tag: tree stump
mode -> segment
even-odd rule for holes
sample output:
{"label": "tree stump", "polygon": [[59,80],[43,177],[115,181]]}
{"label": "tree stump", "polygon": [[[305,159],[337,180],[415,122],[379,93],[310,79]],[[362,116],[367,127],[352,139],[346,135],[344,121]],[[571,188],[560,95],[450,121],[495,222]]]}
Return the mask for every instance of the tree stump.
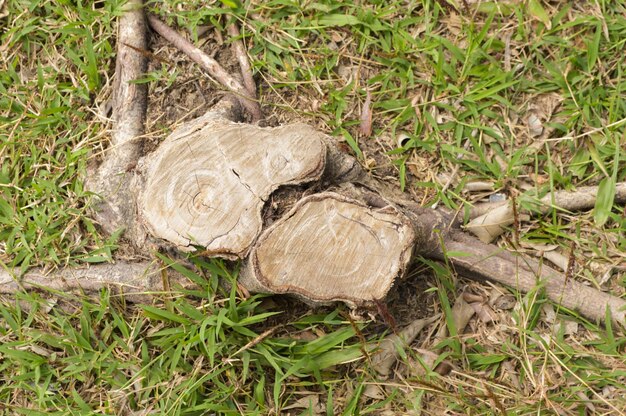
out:
{"label": "tree stump", "polygon": [[[403,277],[413,254],[450,261],[468,274],[489,279],[527,291],[543,283],[551,299],[597,320],[601,320],[607,307],[611,311],[614,321],[624,324],[626,302],[566,278],[563,274],[545,265],[541,267],[525,259],[522,263],[513,255],[469,237],[458,228],[452,216],[442,211],[422,208],[402,194],[368,175],[352,157],[340,151],[330,138],[306,125],[298,124],[267,128],[233,122],[227,112],[214,110],[202,117],[185,124],[170,135],[157,150],[138,163],[138,181],[145,183],[138,200],[139,216],[150,235],[173,244],[182,251],[201,250],[205,255],[244,260],[240,283],[252,292],[296,295],[311,303],[345,302],[352,306],[364,306],[383,299],[396,280]],[[287,212],[277,217],[262,217],[268,201],[277,188],[296,184],[307,196],[298,195],[295,201],[286,199],[281,195],[273,196],[274,213]],[[314,194],[307,186],[327,191]]]}
{"label": "tree stump", "polygon": [[382,208],[370,207],[361,202],[333,192],[325,192],[303,198],[285,215],[264,232],[254,246],[241,276],[241,284],[256,292],[297,294],[306,300],[318,302],[342,301],[354,306],[384,298],[397,277],[402,276],[410,261],[415,241],[415,235],[411,221],[402,213],[390,205]]}
{"label": "tree stump", "polygon": [[209,112],[204,116],[189,123],[174,132],[144,161],[146,185],[140,199],[140,213],[151,234],[174,244],[181,250],[188,252],[199,246],[209,254],[233,259],[246,257],[251,245],[261,232],[263,226],[262,213],[263,207],[269,196],[280,186],[303,184],[320,179],[325,165],[326,147],[320,133],[303,124],[262,129],[248,124],[235,123],[214,112]]}
{"label": "tree stump", "polygon": [[[447,212],[422,208],[403,194],[368,175],[354,158],[340,151],[332,140],[309,126],[298,124],[269,129],[234,123],[236,108],[225,100],[204,116],[185,124],[169,136],[157,151],[135,164],[142,150],[138,140],[142,136],[147,87],[133,83],[145,70],[146,58],[137,51],[145,49],[146,38],[141,1],[131,0],[121,24],[129,28],[120,31],[116,78],[114,118],[116,122],[112,144],[97,172],[87,179],[88,188],[104,197],[96,207],[95,217],[107,233],[125,227],[125,236],[137,248],[145,246],[146,238],[166,241],[185,252],[200,248],[205,255],[246,260],[241,281],[252,290],[274,293],[293,293],[313,302],[343,301],[356,306],[383,299],[396,278],[402,276],[411,259],[411,253],[452,263],[457,269],[477,278],[486,278],[527,292],[542,284],[549,298],[596,321],[603,321],[609,312],[615,324],[626,324],[626,301],[578,282],[547,266],[468,237]],[[78,271],[57,271],[50,276],[38,269],[18,278],[15,271],[0,272],[0,293],[13,293],[23,288],[38,287],[45,279],[61,290],[94,291],[103,286],[132,287],[143,290],[155,286],[156,271],[151,264],[118,264],[110,268],[106,265]],[[262,217],[270,195],[281,186],[315,183],[320,189],[333,190],[303,198],[273,225]],[[199,62],[231,90],[248,93],[211,58],[199,56],[201,51],[178,36],[153,16],[152,26]],[[293,203],[277,195],[275,203],[283,213]],[[254,116],[259,103],[244,98],[243,103]],[[625,186],[620,184],[616,194],[623,199]]]}

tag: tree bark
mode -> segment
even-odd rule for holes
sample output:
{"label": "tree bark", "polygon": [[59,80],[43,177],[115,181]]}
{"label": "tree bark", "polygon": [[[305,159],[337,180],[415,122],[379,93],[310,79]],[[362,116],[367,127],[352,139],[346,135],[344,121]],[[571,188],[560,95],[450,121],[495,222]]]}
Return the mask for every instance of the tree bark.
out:
{"label": "tree bark", "polygon": [[97,194],[100,198],[94,205],[94,217],[106,233],[110,234],[121,228],[126,229],[126,236],[139,247],[145,237],[137,226],[134,167],[142,152],[142,140],[147,102],[147,84],[137,84],[133,82],[143,76],[147,68],[147,59],[138,51],[147,49],[146,23],[141,0],[129,0],[118,26],[117,53],[113,99],[113,118],[114,124],[110,147],[104,154],[103,161],[97,170],[89,175],[86,181],[87,189]]}
{"label": "tree bark", "polygon": [[[154,262],[138,262],[134,263],[122,262],[112,264],[104,264],[94,265],[82,268],[68,268],[46,272],[40,269],[31,270],[19,277],[14,273],[4,270],[0,270],[0,293],[11,294],[23,290],[42,289],[62,292],[66,294],[70,293],[83,294],[94,294],[106,287],[111,289],[114,293],[123,294],[128,301],[149,302],[152,295],[157,292],[169,291],[169,287],[191,287],[190,282],[181,275],[170,269],[165,269]],[[165,287],[163,279],[167,279]],[[163,274],[164,270],[168,272]]]}

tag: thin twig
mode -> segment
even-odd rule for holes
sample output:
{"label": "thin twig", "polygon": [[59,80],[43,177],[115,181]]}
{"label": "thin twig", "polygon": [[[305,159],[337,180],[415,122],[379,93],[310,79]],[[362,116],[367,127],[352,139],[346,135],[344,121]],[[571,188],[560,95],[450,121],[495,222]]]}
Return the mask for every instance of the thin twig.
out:
{"label": "thin twig", "polygon": [[207,55],[201,50],[188,41],[153,15],[148,15],[148,20],[152,28],[176,47],[197,63],[219,82],[237,96],[241,103],[248,111],[255,121],[261,118],[260,104],[249,97],[247,89],[239,82],[235,79],[215,60]]}
{"label": "thin twig", "polygon": [[228,34],[233,38],[232,43],[233,49],[239,63],[244,85],[244,86],[248,92],[248,96],[254,99],[257,95],[256,85],[252,75],[252,71],[245,48],[241,39],[240,38],[240,32],[236,24],[234,23],[228,26]]}

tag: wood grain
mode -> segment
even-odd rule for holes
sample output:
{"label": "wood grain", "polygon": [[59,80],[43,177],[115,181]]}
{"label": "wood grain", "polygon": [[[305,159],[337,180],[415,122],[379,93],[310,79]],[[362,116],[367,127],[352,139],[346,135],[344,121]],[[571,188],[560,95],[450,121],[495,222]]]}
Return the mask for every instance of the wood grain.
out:
{"label": "wood grain", "polygon": [[262,225],[261,211],[269,195],[280,186],[307,183],[320,178],[325,164],[326,148],[320,134],[310,127],[302,124],[273,128],[262,128],[246,124],[233,123],[213,113],[209,113],[171,134],[147,160],[147,183],[141,197],[140,208],[143,219],[153,235],[176,244],[180,249],[188,251],[198,245],[213,255],[234,258],[243,258],[261,231]]}
{"label": "wood grain", "polygon": [[304,198],[286,215],[269,228],[259,239],[251,253],[242,277],[242,284],[273,293],[287,293],[298,294],[308,300],[318,302],[341,301],[357,305],[384,298],[396,278],[402,276],[411,259],[415,238],[413,227],[408,218],[390,206],[376,209],[333,192],[325,192]]}

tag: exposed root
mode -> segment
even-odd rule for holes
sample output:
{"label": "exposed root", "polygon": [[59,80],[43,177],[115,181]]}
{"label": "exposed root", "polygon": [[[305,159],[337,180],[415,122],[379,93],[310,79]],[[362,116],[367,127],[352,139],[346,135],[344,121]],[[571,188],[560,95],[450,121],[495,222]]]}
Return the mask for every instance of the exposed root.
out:
{"label": "exposed root", "polygon": [[234,23],[228,26],[228,33],[233,38],[232,43],[233,49],[239,63],[244,86],[248,92],[248,96],[253,99],[257,97],[257,89],[253,78],[252,71],[245,48],[241,39],[240,38],[240,32],[237,26]]}
{"label": "exposed root", "polygon": [[448,257],[456,269],[463,274],[476,278],[487,279],[511,287],[523,292],[528,292],[539,286],[543,288],[548,298],[556,304],[578,312],[592,321],[602,323],[608,310],[614,323],[626,328],[626,301],[574,280],[548,266],[526,256],[517,256],[496,246],[481,243],[464,233],[457,231],[452,233],[444,242],[445,246],[437,253],[432,253],[433,257],[443,260],[449,256],[445,253],[461,253],[457,256],[453,255]]}
{"label": "exposed root", "polygon": [[142,7],[142,0],[131,0],[126,4],[126,9],[119,22],[117,46],[118,50],[116,63],[113,104],[113,113],[114,125],[111,140],[111,145],[104,154],[104,159],[98,170],[86,179],[87,188],[101,197],[94,207],[94,216],[105,232],[110,234],[121,228],[126,228],[126,235],[136,246],[140,246],[145,237],[137,225],[134,193],[132,186],[134,179],[134,167],[142,151],[142,143],[140,139],[144,133],[144,124],[147,105],[147,84],[137,84],[132,81],[142,78],[147,68],[147,59],[140,51],[147,48],[146,26],[145,17]]}
{"label": "exposed root", "polygon": [[115,293],[124,295],[126,300],[137,302],[144,302],[149,301],[155,293],[162,293],[172,287],[189,287],[193,286],[186,278],[170,269],[164,269],[154,262],[143,262],[135,263],[120,262],[113,264],[102,264],[81,268],[68,268],[57,270],[47,273],[39,269],[30,270],[20,278],[15,274],[5,270],[0,270],[0,294],[14,294],[20,291],[38,289],[68,293],[74,293],[94,295],[104,288],[109,288]]}

